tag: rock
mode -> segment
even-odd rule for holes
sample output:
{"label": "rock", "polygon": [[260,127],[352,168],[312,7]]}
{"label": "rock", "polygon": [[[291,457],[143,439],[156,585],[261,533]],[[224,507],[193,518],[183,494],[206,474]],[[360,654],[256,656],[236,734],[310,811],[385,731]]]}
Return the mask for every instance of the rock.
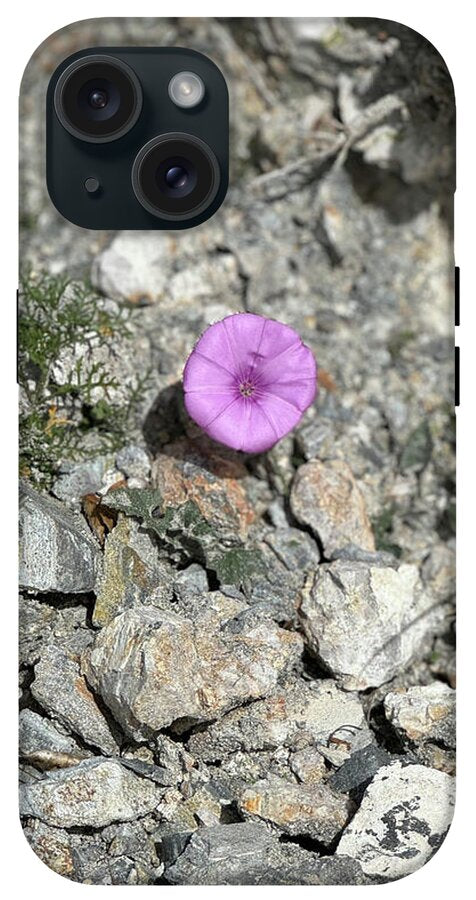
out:
{"label": "rock", "polygon": [[238,801],[238,805],[242,814],[253,819],[257,818],[277,828],[279,832],[294,836],[306,836],[326,844],[330,844],[347,823],[354,809],[353,804],[341,794],[334,791],[324,783],[308,784],[292,784],[282,779],[271,776],[265,780],[259,781],[253,785],[246,787]]}
{"label": "rock", "polygon": [[179,615],[172,610],[162,611],[145,607],[125,612],[114,619],[97,637],[94,647],[83,657],[83,668],[88,680],[130,736],[139,740],[167,726],[178,728],[189,727],[194,723],[213,720],[234,706],[270,693],[281,676],[297,663],[303,647],[299,635],[283,630],[267,619],[254,622],[240,621],[238,615],[247,609],[245,604],[215,592],[205,595],[203,607],[197,609],[193,620]]}
{"label": "rock", "polygon": [[73,654],[79,653],[93,641],[93,635],[88,625],[88,611],[85,605],[62,605],[61,610],[43,601],[39,601],[32,596],[19,596],[19,655],[21,664],[30,666],[35,664],[40,658],[43,648],[51,642],[59,642],[64,650]]}
{"label": "rock", "polygon": [[80,671],[79,665],[76,659],[55,645],[51,645],[44,650],[35,668],[35,678],[31,686],[31,691],[34,697],[49,714],[54,716],[66,727],[78,735],[88,744],[99,749],[106,754],[118,754],[118,747],[107,722],[99,708],[93,695]]}
{"label": "rock", "polygon": [[[193,885],[228,884],[232,885],[255,884],[320,884],[320,869],[326,865],[317,854],[303,849],[297,845],[279,843],[274,835],[262,825],[248,822],[202,828],[190,835],[182,834],[177,841],[173,834],[162,842],[166,881],[175,884]],[[360,868],[355,864],[354,871]],[[336,875],[339,868],[336,864]]]}
{"label": "rock", "polygon": [[67,463],[61,467],[59,476],[55,480],[52,487],[53,494],[60,500],[70,504],[77,504],[84,495],[91,493],[101,493],[106,491],[108,487],[121,479],[121,473],[114,468],[113,459],[107,456],[102,456],[77,463]]}
{"label": "rock", "polygon": [[321,781],[323,777],[327,774],[327,769],[323,755],[316,749],[309,747],[297,751],[292,754],[289,761],[289,766],[291,770],[297,777],[300,782],[307,784],[315,784]]}
{"label": "rock", "polygon": [[202,444],[188,442],[182,440],[166,448],[166,452],[158,455],[152,467],[152,481],[154,486],[160,490],[165,506],[178,506],[189,500],[195,501],[202,514],[221,536],[234,539],[246,537],[250,526],[256,520],[256,511],[247,495],[246,486],[247,471],[244,464],[227,451],[215,446],[211,449]]}
{"label": "rock", "polygon": [[198,563],[193,563],[177,573],[174,583],[174,592],[178,595],[179,599],[183,599],[191,594],[195,595],[202,594],[208,590],[208,580],[206,572]]}
{"label": "rock", "polygon": [[159,863],[153,838],[145,829],[142,821],[138,822],[128,822],[110,825],[102,831],[102,836],[108,843],[108,852],[110,857],[128,857],[134,860],[140,860],[148,864],[157,866]]}
{"label": "rock", "polygon": [[166,561],[159,560],[156,547],[148,534],[140,532],[138,523],[131,518],[121,517],[117,524],[107,537],[105,542],[103,567],[98,579],[96,591],[97,596],[92,617],[93,625],[100,627],[106,625],[117,615],[126,609],[142,604],[162,605],[171,601],[173,594],[173,571]]}
{"label": "rock", "polygon": [[441,682],[435,682],[429,685],[409,687],[405,692],[389,692],[384,699],[385,714],[388,720],[399,733],[412,742],[434,741],[439,742],[447,747],[455,748],[455,725],[456,705],[455,690]]}
{"label": "rock", "polygon": [[440,846],[452,821],[454,802],[454,779],[444,773],[419,765],[404,766],[398,762],[380,769],[366,790],[360,807],[340,839],[336,853],[350,856],[360,863],[364,872],[388,881],[403,877],[421,868]]}
{"label": "rock", "polygon": [[31,819],[24,829],[25,837],[33,851],[46,866],[58,874],[71,879],[74,874],[74,863],[70,835],[62,829],[49,827],[39,820]]}
{"label": "rock", "polygon": [[338,560],[319,567],[314,578],[308,582],[303,592],[300,615],[309,648],[345,689],[362,690],[380,685],[396,676],[421,652],[429,638],[440,628],[444,619],[444,608],[435,605],[432,597],[423,590],[416,566],[402,563],[397,569],[346,560]]}
{"label": "rock", "polygon": [[84,520],[71,512],[59,502],[35,491],[25,482],[20,483],[20,549],[19,580],[22,587],[30,590],[42,592],[79,593],[93,591],[100,563],[99,550]]}
{"label": "rock", "polygon": [[156,808],[162,795],[161,789],[151,781],[140,777],[127,770],[116,760],[87,760],[72,768],[51,773],[43,780],[30,785],[22,786],[20,796],[20,815],[36,817],[50,825],[62,828],[79,827],[102,827],[116,821],[129,821],[143,816]]}
{"label": "rock", "polygon": [[389,765],[391,761],[391,756],[386,750],[374,744],[368,744],[367,746],[357,751],[339,767],[337,771],[330,776],[328,783],[332,788],[343,793],[356,790],[362,790],[372,779],[381,767]]}
{"label": "rock", "polygon": [[258,544],[262,564],[259,570],[243,581],[243,591],[247,599],[254,607],[263,611],[277,622],[296,622],[296,612],[300,597],[300,592],[308,572],[315,571],[319,563],[320,555],[316,544],[309,535],[295,528],[283,527],[266,533]]}
{"label": "rock", "polygon": [[337,550],[351,543],[367,550],[375,550],[375,543],[362,495],[347,464],[341,459],[323,461],[313,460],[301,466],[296,473],[290,496],[291,509],[297,520],[303,525],[309,526],[320,542],[325,556],[329,557]]}
{"label": "rock", "polygon": [[[240,751],[273,750],[281,746],[298,749],[315,745],[323,754],[331,744],[331,739],[338,734],[347,741],[352,739],[352,732],[361,733],[368,743],[371,739],[371,735],[366,727],[364,711],[358,697],[340,690],[331,679],[309,683],[301,680],[287,682],[268,697],[227,713],[221,720],[213,723],[204,731],[191,736],[188,743],[190,752],[206,761],[221,760]],[[346,759],[350,754],[350,744],[340,749]]]}
{"label": "rock", "polygon": [[120,450],[116,455],[116,466],[129,478],[139,478],[147,480],[149,476],[151,467],[150,457],[144,448],[134,445],[128,445]]}
{"label": "rock", "polygon": [[[147,301],[160,304],[161,316],[170,315],[178,310],[185,311],[190,307],[205,306],[233,294],[239,299],[241,288],[236,261],[232,255],[207,254],[207,243],[213,245],[220,236],[215,229],[209,228],[205,233],[165,235],[158,232],[148,235],[140,235],[126,232],[118,234],[104,251],[96,257],[92,270],[92,281],[107,296],[118,297],[136,303]],[[186,258],[188,266],[179,265]]]}
{"label": "rock", "polygon": [[91,753],[80,748],[74,739],[60,732],[51,721],[26,708],[20,711],[19,720],[19,753],[22,758],[37,768],[44,770],[75,765],[84,759],[90,757]]}

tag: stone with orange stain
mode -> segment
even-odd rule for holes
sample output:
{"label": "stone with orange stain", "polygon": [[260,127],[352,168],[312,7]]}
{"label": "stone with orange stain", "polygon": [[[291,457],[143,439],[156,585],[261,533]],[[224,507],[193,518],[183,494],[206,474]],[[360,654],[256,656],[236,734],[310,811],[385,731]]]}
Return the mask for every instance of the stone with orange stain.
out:
{"label": "stone with orange stain", "polygon": [[348,822],[354,810],[352,802],[347,798],[333,790],[322,782],[314,784],[295,784],[274,776],[269,776],[244,789],[238,801],[238,807],[246,818],[259,819],[273,826],[283,833],[293,836],[307,836],[324,843],[331,843]]}
{"label": "stone with orange stain", "polygon": [[[198,732],[190,737],[188,747],[192,754],[207,762],[221,760],[239,752],[251,753],[281,748],[306,748],[306,759],[312,746],[327,752],[330,736],[339,733],[342,726],[347,726],[346,737],[351,740],[353,735],[359,735],[361,740],[368,743],[372,737],[366,725],[363,707],[357,695],[340,690],[331,679],[321,679],[311,683],[299,678],[289,678],[266,698],[232,710],[220,720],[209,725],[206,731]],[[347,750],[343,759],[351,754]]]}
{"label": "stone with orange stain", "polygon": [[148,779],[139,777],[115,760],[97,758],[85,761],[71,768],[52,772],[42,780],[31,782],[20,786],[20,815],[37,818],[50,825],[61,828],[82,827],[102,827],[113,822],[134,820],[151,812],[157,807],[163,795],[163,789]]}
{"label": "stone with orange stain", "polygon": [[447,747],[455,747],[455,691],[450,687],[442,682],[436,682],[423,686],[413,686],[402,692],[389,692],[384,699],[384,708],[387,719],[399,733],[412,742],[435,741]]}
{"label": "stone with orange stain", "polygon": [[35,678],[31,686],[31,691],[34,697],[51,716],[76,735],[81,737],[83,741],[109,755],[118,754],[118,745],[101,710],[85,679],[81,674],[78,661],[74,656],[51,644],[45,648],[35,668]]}
{"label": "stone with orange stain", "polygon": [[246,618],[247,604],[218,592],[210,592],[203,596],[206,603],[194,605],[192,617],[188,618],[172,609],[137,607],[119,615],[97,635],[95,644],[83,654],[82,665],[87,678],[130,737],[139,741],[170,725],[180,732],[195,723],[215,720],[236,705],[270,694],[279,678],[298,662],[302,651],[302,639],[298,634],[282,629],[267,618]]}
{"label": "stone with orange stain", "polygon": [[375,551],[375,542],[362,494],[347,463],[341,459],[320,460],[316,459],[303,464],[298,470],[292,487],[290,499],[292,512],[300,523],[310,527],[321,542],[325,556],[330,557],[333,553],[349,544],[353,544],[366,550]]}
{"label": "stone with orange stain", "polygon": [[203,515],[221,536],[228,536],[245,539],[249,529],[258,514],[247,489],[249,474],[245,466],[236,456],[225,449],[212,446],[205,440],[180,440],[167,446],[164,452],[158,455],[152,467],[152,484],[160,490],[166,506],[177,506],[191,499],[195,502]]}
{"label": "stone with orange stain", "polygon": [[46,866],[58,874],[70,878],[74,872],[74,866],[70,835],[64,830],[47,826],[38,819],[32,819],[24,829],[25,836],[33,851]]}

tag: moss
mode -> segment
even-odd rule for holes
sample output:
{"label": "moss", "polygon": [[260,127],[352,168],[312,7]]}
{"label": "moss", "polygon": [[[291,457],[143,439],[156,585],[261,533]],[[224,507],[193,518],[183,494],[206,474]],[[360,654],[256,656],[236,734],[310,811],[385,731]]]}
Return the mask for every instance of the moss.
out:
{"label": "moss", "polygon": [[[100,452],[112,452],[124,443],[150,376],[138,378],[131,388],[127,404],[121,407],[110,403],[107,395],[118,386],[117,379],[109,372],[106,364],[97,362],[85,368],[82,359],[75,358],[74,350],[79,346],[112,346],[116,336],[131,338],[129,323],[131,313],[127,308],[118,306],[108,309],[87,283],[70,281],[66,276],[34,275],[28,271],[22,275],[19,302],[18,347],[18,379],[22,394],[22,410],[20,416],[20,473],[39,484],[49,486],[60,461],[80,459],[84,454],[86,432],[94,438],[90,444]],[[58,383],[54,376],[54,366],[60,357],[71,360]],[[97,403],[94,399],[99,387],[104,397]]]}
{"label": "moss", "polygon": [[391,541],[390,537],[393,527],[393,519],[396,511],[394,506],[392,505],[381,511],[379,515],[371,521],[375,542],[376,550],[388,552],[394,555],[395,557],[400,558],[402,551],[400,547]]}

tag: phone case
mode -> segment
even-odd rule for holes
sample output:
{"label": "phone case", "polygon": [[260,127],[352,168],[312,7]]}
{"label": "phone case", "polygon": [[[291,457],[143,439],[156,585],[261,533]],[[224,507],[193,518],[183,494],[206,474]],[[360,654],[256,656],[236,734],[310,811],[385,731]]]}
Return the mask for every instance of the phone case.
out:
{"label": "phone case", "polygon": [[[21,244],[19,306],[20,476],[20,812],[26,840],[48,868],[76,882],[99,884],[369,884],[393,881],[419,869],[439,848],[451,822],[454,799],[455,668],[454,655],[454,268],[452,231],[455,107],[451,80],[441,55],[424,37],[395,22],[363,18],[191,19],[131,18],[80,21],[48,37],[28,62],[21,88]],[[230,94],[230,187],[215,216],[191,230],[104,232],[79,228],[62,218],[47,195],[45,176],[45,97],[50,74],[71,53],[93,47],[173,46],[197,49],[220,66]],[[190,390],[184,400],[183,367],[206,328],[233,314],[231,343],[212,345],[211,363],[224,378],[249,350],[245,330],[256,315],[293,327],[311,354],[296,363],[294,381],[275,324],[266,333],[273,373],[262,418],[278,438],[292,419],[310,358],[317,360],[319,393],[293,429],[265,452],[249,403],[248,442],[238,451],[222,444],[223,431],[196,425]],[[253,365],[264,353],[265,333],[252,346]]]}

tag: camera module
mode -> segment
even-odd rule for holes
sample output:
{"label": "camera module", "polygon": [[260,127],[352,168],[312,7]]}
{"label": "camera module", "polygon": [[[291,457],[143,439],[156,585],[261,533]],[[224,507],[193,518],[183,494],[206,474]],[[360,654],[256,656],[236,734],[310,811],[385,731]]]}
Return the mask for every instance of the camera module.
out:
{"label": "camera module", "polygon": [[125,62],[109,55],[90,55],[74,61],[61,75],[56,86],[54,96],[54,105],[57,116],[64,128],[75,137],[90,143],[103,143],[116,140],[128,132],[138,119],[142,106],[142,89],[136,74]]}
{"label": "camera module", "polygon": [[132,183],[135,195],[144,208],[157,217],[171,221],[178,221],[192,218],[203,212],[213,201],[217,193],[220,181],[220,170],[215,154],[205,142],[193,135],[181,133],[170,133],[158,136],[147,143],[137,154],[132,170]]}

